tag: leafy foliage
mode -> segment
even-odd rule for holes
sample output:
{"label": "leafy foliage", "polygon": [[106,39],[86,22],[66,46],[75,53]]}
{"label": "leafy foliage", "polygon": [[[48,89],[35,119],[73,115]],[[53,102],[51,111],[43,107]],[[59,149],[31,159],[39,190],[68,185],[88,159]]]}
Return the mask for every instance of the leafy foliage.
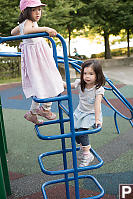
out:
{"label": "leafy foliage", "polygon": [[[84,22],[83,18],[78,16],[78,10],[82,8],[84,5],[81,1],[77,0],[78,1],[70,0],[67,1],[63,0],[56,0],[53,4],[54,4],[53,6],[51,0],[49,2],[48,0],[48,5],[45,9],[41,22],[42,25],[44,25],[55,28],[55,29],[66,37],[68,36],[68,30],[72,31],[71,32],[75,29],[79,30],[84,27]],[[84,18],[85,20],[85,15]]]}
{"label": "leafy foliage", "polygon": [[20,76],[20,58],[16,57],[1,57],[0,60],[0,80],[5,79],[15,78]]}
{"label": "leafy foliage", "polygon": [[[46,26],[54,28],[61,34],[66,38],[69,37],[69,41],[71,38],[82,34],[87,37],[90,31],[87,31],[91,28],[95,32],[99,33],[100,35],[104,36],[105,40],[109,39],[109,34],[118,35],[122,29],[126,29],[129,33],[133,32],[133,1],[129,0],[70,0],[57,0],[55,1],[51,0],[45,1],[47,0],[42,0],[42,2],[47,4],[43,12],[43,16],[40,21],[40,26]],[[0,0],[0,32],[1,36],[9,36],[11,29],[17,25],[19,14],[20,14],[19,5],[20,0],[5,0],[7,1]],[[10,45],[18,45],[18,42],[12,43],[11,41]],[[105,46],[109,48],[108,42],[106,41]],[[106,52],[106,47],[105,50]]]}
{"label": "leafy foliage", "polygon": [[9,36],[10,34],[11,29],[16,25],[17,25],[18,18],[19,14],[19,9],[18,4],[19,6],[18,0],[12,0],[14,1],[9,0],[3,1],[4,0],[0,0],[0,32],[1,36]]}

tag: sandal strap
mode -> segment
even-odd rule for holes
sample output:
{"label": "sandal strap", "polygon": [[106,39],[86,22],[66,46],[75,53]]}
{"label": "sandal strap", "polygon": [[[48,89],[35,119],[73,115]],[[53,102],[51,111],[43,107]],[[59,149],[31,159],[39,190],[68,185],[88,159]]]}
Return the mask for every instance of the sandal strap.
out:
{"label": "sandal strap", "polygon": [[29,112],[27,112],[24,116],[25,119],[35,124],[41,124],[45,122],[42,120],[38,120],[37,115],[32,113],[30,110]]}
{"label": "sandal strap", "polygon": [[42,106],[40,107],[38,107],[40,108],[36,110],[36,113],[40,116],[44,117],[49,120],[52,120],[56,118],[56,115],[50,111],[45,110]]}

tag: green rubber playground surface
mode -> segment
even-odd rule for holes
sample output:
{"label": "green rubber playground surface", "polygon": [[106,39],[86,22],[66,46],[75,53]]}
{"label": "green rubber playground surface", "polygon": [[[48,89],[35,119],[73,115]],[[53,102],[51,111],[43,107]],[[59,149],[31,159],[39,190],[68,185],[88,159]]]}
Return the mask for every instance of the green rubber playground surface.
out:
{"label": "green rubber playground surface", "polygon": [[[12,194],[9,198],[14,199],[42,199],[41,186],[44,182],[55,179],[61,178],[64,176],[49,176],[42,173],[38,161],[38,156],[42,153],[61,149],[61,140],[52,140],[48,141],[39,139],[36,134],[33,124],[25,120],[23,116],[28,109],[25,105],[26,104],[22,95],[20,87],[15,86],[12,88],[6,88],[6,90],[1,90],[0,96],[4,96],[3,99],[6,99],[5,105],[3,101],[3,112],[6,136],[7,140],[8,150],[7,158],[8,162],[8,170],[9,170]],[[103,100],[102,106],[103,112],[103,127],[100,133],[90,135],[90,142],[92,147],[100,156],[103,159],[104,163],[102,167],[94,170],[82,172],[82,174],[93,175],[99,182],[105,191],[105,195],[102,199],[118,199],[119,191],[119,184],[133,184],[133,129],[128,121],[120,117],[117,117],[118,124],[120,130],[120,134],[117,133],[114,122],[113,112]],[[79,181],[80,190],[82,197],[89,197],[100,192],[90,180],[85,179]],[[46,169],[51,171],[63,169],[62,162],[63,164],[62,155],[53,155],[45,158],[44,163]],[[62,184],[50,186],[47,189],[48,198],[53,199],[65,199],[65,189]],[[133,105],[133,86],[123,84],[115,80],[114,83],[121,93],[126,97],[129,102]],[[111,92],[106,92],[105,95],[109,101],[123,113],[129,117],[129,113]],[[45,126],[40,128],[41,133],[45,135],[53,135],[60,134],[60,129],[58,124]],[[68,168],[72,168],[72,153],[67,153]],[[70,181],[70,194],[72,199],[74,199],[74,183]],[[66,140],[66,147],[71,149],[71,141],[68,137]],[[78,102],[76,91],[73,95],[74,105]],[[69,123],[65,123],[65,131],[67,134],[70,130],[69,127]],[[53,112],[56,112],[58,119],[58,113],[55,107],[53,105]],[[91,164],[96,164],[97,160],[95,159]],[[6,102],[10,106],[6,106]],[[67,117],[65,113],[63,117]]]}
{"label": "green rubber playground surface", "polygon": [[[40,140],[36,135],[33,124],[23,120],[23,116],[26,111],[20,110],[5,109],[3,112],[6,119],[5,124],[5,129],[8,133],[6,134],[7,138],[8,150],[9,151],[7,155],[8,163],[9,170],[26,175],[33,174],[36,172],[40,172],[40,169],[37,158],[42,153],[50,151],[59,150],[61,149],[61,144],[60,140],[52,140],[48,141],[44,140]],[[129,122],[119,117],[119,124],[121,132],[119,136],[115,129],[113,118],[108,117],[104,117],[104,121],[103,128],[101,132],[96,134],[90,135],[90,141],[92,146],[98,153],[101,148],[106,145],[106,146],[111,143],[116,139],[118,140],[130,130],[130,126]],[[103,168],[102,166],[100,169],[95,170],[95,173],[100,173],[105,169],[107,174],[107,172],[125,171],[128,169],[132,170],[133,163],[133,159],[131,159],[132,151],[128,151],[128,156],[121,154],[119,162],[116,158],[113,162],[105,163]],[[54,124],[54,125],[43,127],[41,129],[42,134],[46,135],[50,135],[59,134],[60,130],[59,131],[59,126]],[[57,157],[58,158],[53,157],[48,160],[48,168],[54,169],[56,167],[60,166],[61,162],[61,158]],[[71,140],[66,138],[66,143],[68,147],[71,147]],[[128,164],[126,168],[126,157],[132,160]],[[69,132],[69,124],[66,124],[66,132]],[[108,155],[113,157],[113,153]],[[11,124],[14,120],[14,125]],[[17,124],[15,121],[17,117]],[[115,167],[114,165],[115,162]]]}

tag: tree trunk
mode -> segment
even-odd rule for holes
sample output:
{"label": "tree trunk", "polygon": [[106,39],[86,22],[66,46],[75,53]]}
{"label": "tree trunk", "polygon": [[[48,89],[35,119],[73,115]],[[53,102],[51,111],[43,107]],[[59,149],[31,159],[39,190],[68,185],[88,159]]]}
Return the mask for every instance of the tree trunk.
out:
{"label": "tree trunk", "polygon": [[69,35],[68,48],[68,53],[70,57],[71,55],[70,48],[71,36],[71,30],[69,26],[68,27],[67,26]]}
{"label": "tree trunk", "polygon": [[130,57],[130,52],[129,39],[130,33],[128,28],[127,31],[127,56]]}
{"label": "tree trunk", "polygon": [[105,50],[105,59],[111,59],[112,58],[110,49],[109,38],[109,34],[105,32],[104,31],[104,36]]}

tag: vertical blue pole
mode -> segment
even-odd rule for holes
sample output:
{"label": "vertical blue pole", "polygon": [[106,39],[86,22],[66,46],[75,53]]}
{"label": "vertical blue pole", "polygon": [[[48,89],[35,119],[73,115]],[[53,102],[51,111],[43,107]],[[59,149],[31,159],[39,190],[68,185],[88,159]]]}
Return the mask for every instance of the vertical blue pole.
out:
{"label": "vertical blue pole", "polygon": [[[59,105],[60,105],[61,101],[59,101],[58,104],[59,113],[60,125],[60,130],[61,134],[64,134],[64,129],[63,116],[63,112]],[[65,148],[66,150],[65,142],[65,138],[64,138],[60,141],[62,142],[63,158],[64,170],[68,169],[67,168],[67,160],[66,153]],[[50,40],[52,44],[53,50],[53,55],[56,65],[57,69],[58,67],[57,53],[55,41],[51,38],[49,37]],[[67,199],[70,199],[69,185],[68,178],[68,174],[65,174],[66,183],[65,181],[66,193]]]}
{"label": "vertical blue pole", "polygon": [[[60,128],[61,134],[64,134],[64,129],[63,116],[63,112],[59,105],[61,103],[59,102],[58,101],[59,114],[60,124]],[[67,168],[67,162],[66,153],[65,148],[66,150],[65,142],[65,138],[64,138],[60,141],[62,141],[62,146],[63,154],[63,158],[64,170],[68,169]],[[68,174],[65,174],[65,178],[66,180],[65,184],[66,188],[66,193],[67,199],[70,199],[69,185],[68,178]]]}
{"label": "vertical blue pole", "polygon": [[63,48],[64,60],[66,76],[67,89],[68,99],[69,112],[70,122],[70,128],[72,135],[71,139],[72,145],[72,151],[73,161],[74,175],[75,189],[75,193],[76,199],[80,199],[79,194],[79,186],[78,175],[77,164],[76,151],[75,134],[74,124],[73,117],[73,113],[72,98],[70,82],[69,66],[68,62],[67,51],[66,43],[65,42],[59,34],[57,34],[57,38],[58,36],[60,40],[61,40]]}

